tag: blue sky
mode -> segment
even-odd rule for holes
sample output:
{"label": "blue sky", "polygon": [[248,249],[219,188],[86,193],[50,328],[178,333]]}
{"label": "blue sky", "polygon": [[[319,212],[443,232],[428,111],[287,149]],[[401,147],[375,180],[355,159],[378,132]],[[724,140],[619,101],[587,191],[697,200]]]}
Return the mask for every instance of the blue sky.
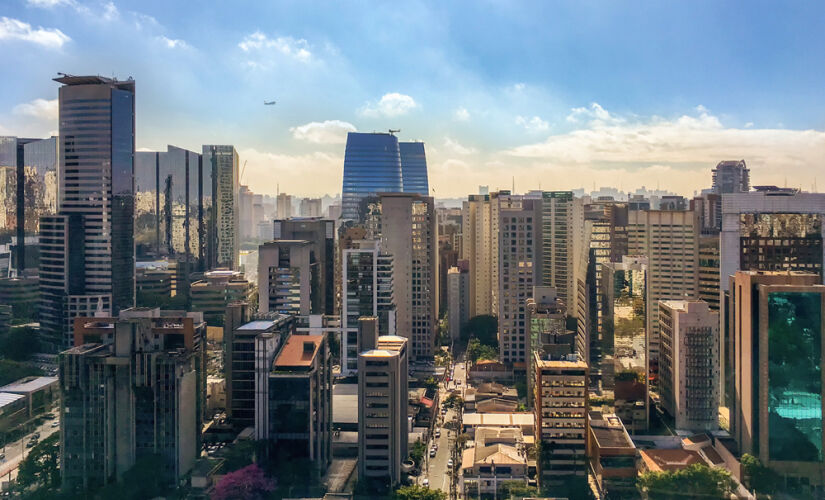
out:
{"label": "blue sky", "polygon": [[[137,147],[155,150],[169,144],[196,149],[205,143],[234,143],[248,164],[243,181],[258,193],[280,190],[309,196],[340,191],[345,132],[401,128],[400,138],[426,141],[432,182],[438,196],[463,196],[483,184],[505,188],[515,179],[517,191],[611,185],[625,189],[657,185],[688,195],[710,183],[710,170],[718,160],[744,158],[752,168],[753,182],[811,187],[825,157],[825,3],[819,2],[402,2],[210,2],[62,0],[4,0],[0,5],[0,55],[6,69],[0,82],[0,135],[46,135],[57,129],[55,72],[136,78],[137,84]],[[263,106],[263,100],[278,100],[277,106]]]}

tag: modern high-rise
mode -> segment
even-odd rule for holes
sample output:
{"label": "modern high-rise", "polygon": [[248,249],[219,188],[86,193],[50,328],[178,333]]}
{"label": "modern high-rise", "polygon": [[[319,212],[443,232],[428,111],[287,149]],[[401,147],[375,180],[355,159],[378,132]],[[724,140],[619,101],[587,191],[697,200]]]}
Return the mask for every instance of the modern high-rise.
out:
{"label": "modern high-rise", "polygon": [[205,349],[205,324],[199,314],[138,308],[122,310],[119,317],[75,317],[74,322],[74,346],[58,355],[60,387],[61,441],[60,465],[63,487],[71,491],[77,488],[93,489],[118,479],[139,460],[160,457],[163,479],[170,484],[178,484],[191,470],[201,450],[200,435],[204,413],[206,384]]}
{"label": "modern high-rise", "polygon": [[403,192],[401,155],[398,138],[390,133],[362,133],[348,132],[344,164],[342,195],[342,215],[343,219],[359,220],[365,215],[361,213],[361,203],[363,199],[385,192]]}
{"label": "modern high-rise", "polygon": [[750,190],[749,171],[744,160],[737,161],[720,161],[713,170],[712,185],[712,191],[716,194],[741,193],[746,193]]}
{"label": "modern high-rise", "polygon": [[719,314],[711,310],[706,302],[700,301],[666,300],[659,303],[660,345],[659,372],[659,393],[662,406],[674,419],[676,429],[695,431],[714,431],[718,429],[718,417],[720,372],[719,359]]}
{"label": "modern high-rise", "polygon": [[469,262],[470,288],[469,313],[470,317],[493,314],[492,305],[492,282],[491,269],[492,261],[491,257],[493,236],[491,232],[491,208],[490,195],[470,195],[467,201],[463,202],[462,215],[462,251],[460,258]]}
{"label": "modern high-rise", "polygon": [[322,198],[302,198],[300,201],[299,212],[300,217],[320,217],[323,215],[322,206]]}
{"label": "modern high-rise", "polygon": [[393,272],[393,256],[382,250],[380,241],[360,240],[353,243],[354,248],[344,249],[342,253],[342,314],[341,369],[343,374],[354,374],[357,370],[357,358],[359,351],[359,319],[363,317],[376,317],[378,335],[394,335],[396,331]]}
{"label": "modern high-rise", "polygon": [[233,145],[203,145],[202,150],[202,161],[205,169],[211,169],[212,177],[212,213],[210,217],[210,224],[214,224],[214,230],[206,233],[215,235],[207,241],[207,254],[208,268],[224,267],[237,270],[239,263],[239,157]]}
{"label": "modern high-rise", "polygon": [[317,289],[317,310],[313,310],[312,314],[322,314],[331,315],[335,313],[335,224],[333,220],[314,217],[312,218],[296,218],[274,221],[274,231],[273,235],[275,240],[305,240],[309,242],[317,263],[317,275],[314,279],[314,285]]}
{"label": "modern high-rise", "polygon": [[291,458],[305,458],[312,462],[319,472],[325,471],[332,461],[332,371],[331,358],[326,335],[291,335],[284,343],[270,367],[266,371],[266,409],[257,407],[255,412],[267,417],[267,433],[258,439],[267,439]]}
{"label": "modern high-rise", "polygon": [[722,231],[720,237],[720,272],[722,291],[728,291],[729,277],[739,270],[783,271],[787,270],[816,273],[823,279],[823,261],[825,254],[823,243],[825,236],[825,194],[813,193],[803,193],[777,189],[762,188],[754,192],[726,195],[722,197]]}
{"label": "modern high-rise", "polygon": [[560,299],[567,304],[575,294],[573,263],[573,244],[574,240],[572,236],[573,212],[573,193],[569,191],[542,192],[541,244],[542,248],[542,285],[554,287]]}
{"label": "modern high-rise", "polygon": [[658,305],[660,300],[696,300],[698,296],[698,271],[699,237],[698,218],[693,211],[650,211],[630,211],[628,225],[629,255],[646,256],[648,263],[647,320],[649,363],[654,363],[658,360],[659,348]]}
{"label": "modern high-rise", "polygon": [[587,440],[587,423],[589,407],[588,398],[588,386],[589,376],[587,363],[580,359],[562,360],[546,360],[541,358],[538,353],[533,353],[536,373],[534,393],[535,433],[536,441],[541,443],[542,448],[550,451],[539,460],[540,485],[556,483],[570,476],[586,476],[587,466],[586,450]]}
{"label": "modern high-rise", "polygon": [[382,248],[393,256],[393,282],[396,310],[396,334],[410,339],[410,356],[413,360],[431,358],[434,354],[434,349],[437,321],[438,288],[437,225],[433,199],[416,194],[396,193],[385,193],[380,196],[381,214],[381,234]]}
{"label": "modern high-rise", "polygon": [[138,259],[168,258],[190,264],[190,272],[207,270],[207,242],[215,236],[208,231],[215,226],[210,219],[214,212],[212,208],[212,190],[213,184],[212,165],[203,163],[201,154],[174,146],[168,145],[166,151],[140,151],[135,153],[135,183],[136,197],[135,220],[135,242]]}
{"label": "modern high-rise", "polygon": [[63,347],[71,345],[71,318],[97,310],[102,313],[116,314],[121,310],[135,305],[134,181],[135,123],[135,80],[122,81],[96,76],[63,76],[54,80],[62,84],[59,90],[59,186],[58,215],[41,218],[41,232],[45,232],[42,257],[51,265],[48,279],[41,279],[42,309],[47,315],[44,334],[54,340],[61,339]]}
{"label": "modern high-rise", "polygon": [[[529,364],[527,368],[528,398],[529,405],[533,403],[534,391],[536,383],[536,359],[565,359],[574,352],[575,338],[575,332],[566,330],[566,308],[553,287],[536,286],[527,300],[525,309],[528,328],[528,342]],[[532,354],[538,353],[538,357]]]}
{"label": "modern high-rise", "polygon": [[221,326],[225,324],[226,307],[234,301],[254,301],[254,284],[249,282],[241,272],[224,269],[217,269],[205,272],[202,279],[193,282],[189,287],[189,293],[192,310],[202,312],[207,323],[211,326]]}
{"label": "modern high-rise", "polygon": [[460,261],[461,267],[451,267],[447,272],[447,301],[448,305],[447,310],[450,339],[459,340],[461,329],[469,319],[469,273],[466,265],[466,261]]}
{"label": "modern high-rise", "polygon": [[737,443],[739,452],[754,455],[790,483],[811,485],[814,490],[810,497],[821,497],[825,472],[822,423],[823,378],[822,336],[825,329],[825,290],[819,275],[790,271],[776,272],[740,271],[731,277],[727,308],[732,332],[727,350],[731,359],[731,434]]}
{"label": "modern high-rise", "polygon": [[497,291],[499,348],[501,359],[504,363],[526,363],[529,345],[528,328],[525,309],[527,300],[533,293],[533,287],[540,283],[541,215],[541,204],[538,200],[520,199],[513,197],[499,207],[498,214],[498,276]]}
{"label": "modern high-rise", "polygon": [[358,354],[358,477],[370,481],[380,481],[391,484],[397,484],[401,478],[401,464],[408,456],[408,340],[402,337],[390,336],[380,336],[376,348]]}
{"label": "modern high-rise", "polygon": [[698,297],[709,305],[712,310],[719,311],[720,295],[720,240],[718,231],[709,232],[703,229],[699,237]]}
{"label": "modern high-rise", "polygon": [[310,242],[305,240],[288,240],[280,239],[260,245],[258,251],[258,306],[260,312],[273,312],[298,315],[321,314],[318,293],[320,288],[317,284],[319,271],[315,253]]}
{"label": "modern high-rise", "polygon": [[406,193],[417,193],[424,196],[429,196],[429,191],[428,174],[424,142],[399,142],[399,146],[402,172],[402,190]]}
{"label": "modern high-rise", "polygon": [[279,193],[276,198],[276,214],[279,219],[287,219],[293,216],[293,209],[292,205],[293,201],[293,196],[285,193]]}

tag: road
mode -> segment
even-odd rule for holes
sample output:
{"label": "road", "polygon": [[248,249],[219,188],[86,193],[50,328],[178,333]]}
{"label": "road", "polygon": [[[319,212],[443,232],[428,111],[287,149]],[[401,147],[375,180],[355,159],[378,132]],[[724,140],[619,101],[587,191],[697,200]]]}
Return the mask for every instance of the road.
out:
{"label": "road", "polygon": [[[441,431],[441,438],[434,439],[438,444],[438,450],[436,456],[428,459],[427,470],[427,476],[429,480],[430,488],[437,489],[449,494],[450,488],[450,471],[447,467],[447,463],[451,456],[452,441],[456,438],[455,432],[439,427]],[[451,371],[451,381],[441,384],[439,391],[439,400],[443,403],[449,392],[455,389],[460,390],[462,397],[466,386],[466,372],[461,357]],[[452,421],[455,417],[457,411],[450,408],[442,422]],[[460,468],[460,463],[453,465]]]}
{"label": "road", "polygon": [[4,448],[0,448],[6,455],[5,459],[0,462],[0,482],[12,480],[16,477],[17,468],[25,456],[30,452],[31,448],[26,448],[26,444],[34,432],[40,432],[40,441],[59,431],[59,427],[51,427],[52,423],[58,421],[56,418],[52,420],[47,420],[41,425],[19,440],[10,443]]}

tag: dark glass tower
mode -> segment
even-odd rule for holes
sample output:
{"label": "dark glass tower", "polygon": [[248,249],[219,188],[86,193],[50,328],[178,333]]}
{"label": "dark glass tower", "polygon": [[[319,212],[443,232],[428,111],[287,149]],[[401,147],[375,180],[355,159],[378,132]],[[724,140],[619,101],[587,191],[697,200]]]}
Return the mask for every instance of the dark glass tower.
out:
{"label": "dark glass tower", "polygon": [[403,193],[417,193],[425,196],[429,196],[429,191],[427,167],[424,142],[399,142],[402,169]]}
{"label": "dark glass tower", "polygon": [[342,218],[347,219],[360,219],[359,209],[361,201],[365,198],[381,192],[403,192],[401,154],[397,137],[389,133],[360,133],[350,132],[348,136],[345,155],[342,194]]}

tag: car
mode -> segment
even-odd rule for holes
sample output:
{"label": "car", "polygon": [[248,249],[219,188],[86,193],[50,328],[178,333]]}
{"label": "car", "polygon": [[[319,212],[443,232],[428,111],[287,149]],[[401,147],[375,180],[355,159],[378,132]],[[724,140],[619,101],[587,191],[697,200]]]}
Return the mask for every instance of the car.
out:
{"label": "car", "polygon": [[27,442],[26,447],[27,448],[31,448],[37,444],[37,441],[35,440],[31,440]]}
{"label": "car", "polygon": [[449,459],[447,463],[447,468],[450,469],[453,467],[453,460],[451,459]]}
{"label": "car", "polygon": [[436,454],[437,450],[435,448],[431,448],[430,451],[430,457],[432,458],[436,456]]}
{"label": "car", "polygon": [[440,429],[436,429],[434,434],[436,438],[440,438],[441,434],[441,430]]}
{"label": "car", "polygon": [[5,459],[5,454],[1,452],[0,453],[0,462],[4,461]]}
{"label": "car", "polygon": [[441,413],[444,414],[446,414],[448,410],[446,407],[442,407]]}
{"label": "car", "polygon": [[40,437],[40,432],[34,432],[32,435],[32,439],[35,440],[39,439]]}
{"label": "car", "polygon": [[50,426],[51,428],[55,428],[59,427],[60,423],[59,421],[53,421]]}
{"label": "car", "polygon": [[461,385],[461,380],[459,379],[456,380],[456,385],[459,386]]}
{"label": "car", "polygon": [[424,478],[422,482],[422,485],[425,487],[429,487],[429,480],[428,478]]}

